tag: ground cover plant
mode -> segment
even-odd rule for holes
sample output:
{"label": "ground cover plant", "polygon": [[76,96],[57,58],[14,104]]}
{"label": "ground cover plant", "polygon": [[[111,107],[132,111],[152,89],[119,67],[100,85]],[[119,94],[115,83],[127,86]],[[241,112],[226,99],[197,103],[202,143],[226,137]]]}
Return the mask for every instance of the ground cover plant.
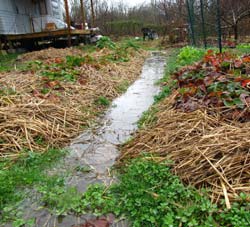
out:
{"label": "ground cover plant", "polygon": [[[232,206],[231,210],[224,209],[222,205],[215,205],[211,203],[205,191],[198,191],[191,187],[184,186],[177,176],[173,175],[171,169],[172,163],[157,157],[143,156],[135,159],[125,167],[121,169],[118,177],[119,181],[109,186],[98,184],[90,186],[87,191],[83,194],[78,193],[73,189],[65,191],[59,191],[55,188],[50,191],[46,190],[43,197],[44,202],[50,207],[57,210],[60,213],[71,212],[80,214],[85,213],[92,213],[98,216],[102,216],[103,222],[108,223],[107,217],[111,214],[115,216],[119,219],[124,217],[130,221],[131,226],[194,226],[204,227],[215,226],[238,226],[247,227],[250,222],[250,214],[249,212],[250,206],[245,195],[241,195],[241,202],[235,202]],[[59,193],[60,197],[54,196]],[[92,222],[97,223],[98,219]]]}
{"label": "ground cover plant", "polygon": [[47,187],[53,188],[60,183],[58,183],[59,177],[57,176],[49,176],[46,174],[46,170],[53,166],[57,161],[67,154],[67,150],[49,149],[46,154],[37,153],[29,152],[28,155],[24,152],[15,163],[13,166],[13,160],[7,159],[1,161],[0,166],[1,169],[0,174],[0,213],[1,219],[0,224],[5,221],[10,220],[17,219],[16,214],[18,217],[18,212],[15,213],[15,211],[19,206],[21,201],[27,196],[23,189],[32,187],[34,184],[41,185],[47,185]]}
{"label": "ground cover plant", "polygon": [[249,103],[249,88],[248,86],[250,81],[249,76],[250,56],[248,55],[238,56],[229,52],[225,52],[221,54],[216,54],[211,50],[207,52],[202,61],[192,66],[188,66],[175,73],[175,78],[178,82],[179,92],[177,99],[176,108],[186,111],[193,111],[203,106],[210,107],[217,107],[224,108],[223,115],[229,119],[236,119],[242,121],[249,121],[249,113],[248,109]]}
{"label": "ground cover plant", "polygon": [[19,54],[10,54],[6,55],[8,54],[4,55],[0,54],[0,72],[5,71],[9,71],[13,69],[13,61],[14,63],[16,59],[18,55]]}
{"label": "ground cover plant", "polygon": [[242,44],[238,44],[236,47],[236,51],[242,54],[250,53],[250,47],[249,43],[240,43]]}

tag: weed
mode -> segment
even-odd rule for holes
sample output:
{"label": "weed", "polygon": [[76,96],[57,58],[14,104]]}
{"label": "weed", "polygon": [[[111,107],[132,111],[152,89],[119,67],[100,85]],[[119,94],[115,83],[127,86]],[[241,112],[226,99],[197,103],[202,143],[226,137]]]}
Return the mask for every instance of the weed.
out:
{"label": "weed", "polygon": [[15,62],[17,58],[18,54],[13,54],[1,55],[0,53],[0,72],[3,71],[11,71],[13,68]]}
{"label": "weed", "polygon": [[125,49],[132,48],[133,50],[137,51],[142,48],[137,44],[139,43],[137,43],[133,40],[129,39],[131,40],[128,40],[121,46]]}
{"label": "weed", "polygon": [[87,173],[92,171],[92,168],[90,166],[86,165],[87,166],[77,166],[75,169],[76,171],[84,173]]}
{"label": "weed", "polygon": [[46,94],[47,94],[52,90],[48,88],[42,88],[41,91],[41,93],[45,95]]}
{"label": "weed", "polygon": [[[45,154],[36,153],[30,152],[25,152],[21,154],[18,160],[13,163],[13,161],[9,160],[2,161],[0,164],[0,211],[12,204],[17,203],[25,196],[21,189],[24,187],[28,187],[36,184],[43,183],[47,183],[49,179],[46,175],[44,171],[63,156],[67,153],[63,150],[51,149]],[[8,216],[8,214],[3,213],[4,216]]]}
{"label": "weed", "polygon": [[81,211],[81,195],[77,190],[77,189],[73,187],[69,187],[69,188],[64,185],[62,180],[62,184],[57,184],[53,187],[46,185],[42,185],[38,187],[38,191],[42,194],[42,198],[41,199],[44,203],[46,207],[51,208],[54,212],[55,210],[57,215],[62,215],[67,213],[70,211],[76,213],[80,213]]}
{"label": "weed", "polygon": [[25,71],[30,70],[34,71],[32,70],[36,71],[42,68],[43,66],[44,68],[43,62],[38,60],[34,60],[36,61],[31,61],[27,62],[22,66],[22,70]]}
{"label": "weed", "polygon": [[38,135],[38,136],[34,138],[35,143],[39,145],[43,145],[45,143],[45,139],[42,135]]}
{"label": "weed", "polygon": [[154,100],[156,103],[160,101],[171,94],[172,92],[172,88],[171,90],[170,86],[164,86],[161,91],[158,95],[154,96]]}
{"label": "weed", "polygon": [[101,49],[105,48],[114,49],[116,48],[116,46],[114,42],[112,42],[110,38],[106,36],[104,36],[100,38],[97,42],[96,46]]}
{"label": "weed", "polygon": [[110,101],[105,97],[104,96],[100,96],[95,102],[97,105],[108,106],[110,105]]}
{"label": "weed", "polygon": [[250,203],[243,200],[243,202],[239,203],[234,203],[231,209],[230,210],[226,210],[226,209],[218,215],[215,215],[215,219],[220,223],[220,226],[224,226],[243,227],[248,227],[250,224]]}
{"label": "weed", "polygon": [[41,73],[42,76],[46,77],[50,80],[52,81],[55,80],[64,80],[72,82],[76,81],[76,76],[77,78],[78,73],[74,71],[66,69],[67,70],[61,69],[54,69],[53,71],[49,70],[43,71]]}
{"label": "weed", "polygon": [[76,67],[80,67],[85,60],[85,58],[76,56],[66,56],[66,63],[67,67],[72,67],[70,68]]}
{"label": "weed", "polygon": [[128,80],[124,80],[119,84],[118,85],[116,88],[117,92],[121,94],[122,93],[126,92],[126,91],[128,88],[130,84]]}
{"label": "weed", "polygon": [[15,95],[16,93],[16,91],[12,88],[4,87],[0,89],[0,96],[4,96]]}
{"label": "weed", "polygon": [[205,49],[192,47],[188,46],[181,49],[179,54],[177,58],[177,64],[181,66],[189,65],[196,61],[198,61],[202,59],[202,58],[205,54]]}
{"label": "weed", "polygon": [[120,177],[120,182],[107,189],[104,185],[97,185],[91,186],[82,198],[82,209],[86,212],[93,212],[97,215],[106,214],[111,212],[118,216],[125,215],[131,222],[133,226],[181,226],[185,227],[196,226],[202,227],[219,226],[240,226],[244,227],[249,226],[250,222],[249,203],[234,204],[232,210],[227,210],[221,211],[217,206],[212,204],[204,192],[199,192],[191,187],[184,186],[177,177],[172,174],[169,166],[170,162],[156,163],[149,157],[134,159]]}
{"label": "weed", "polygon": [[25,220],[21,218],[17,218],[14,222],[13,220],[13,227],[21,227],[25,226],[28,227],[32,227],[36,224],[35,223],[34,219]]}
{"label": "weed", "polygon": [[139,129],[146,128],[146,126],[150,125],[157,121],[156,112],[157,114],[158,110],[156,106],[152,106],[149,110],[144,112],[142,115],[142,116],[137,123]]}
{"label": "weed", "polygon": [[244,54],[248,53],[249,55],[250,51],[250,44],[241,44],[237,45],[236,49],[239,53],[240,54]]}

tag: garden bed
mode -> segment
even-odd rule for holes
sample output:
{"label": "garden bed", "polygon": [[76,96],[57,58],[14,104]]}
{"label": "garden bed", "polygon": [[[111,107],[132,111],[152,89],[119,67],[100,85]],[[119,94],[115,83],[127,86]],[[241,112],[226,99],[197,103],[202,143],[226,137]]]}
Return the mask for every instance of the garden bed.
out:
{"label": "garden bed", "polygon": [[249,102],[250,98],[249,81],[249,69],[250,59],[249,55],[244,55],[240,57],[231,53],[216,54],[212,51],[208,51],[203,60],[190,66],[186,66],[174,73],[173,78],[176,84],[176,88],[170,97],[166,98],[154,107],[155,111],[152,123],[137,133],[134,139],[122,148],[121,162],[133,158],[140,156],[143,152],[148,152],[155,156],[157,160],[173,160],[173,166],[172,171],[180,177],[183,182],[190,184],[198,188],[206,188],[213,202],[219,202],[223,198],[226,202],[228,209],[232,200],[238,200],[240,195],[245,194],[249,194],[250,188],[249,179],[250,167],[249,163],[250,159],[249,154],[250,141],[249,136],[250,125],[249,118]]}
{"label": "garden bed", "polygon": [[89,126],[93,121],[109,104],[111,100],[126,90],[127,87],[139,76],[145,57],[148,54],[129,43],[120,47],[114,46],[111,48],[96,48],[94,53],[87,53],[79,49],[67,49],[63,50],[49,49],[26,54],[18,58],[22,65],[21,70],[5,72],[1,73],[0,78],[0,157],[9,157],[13,158],[18,157],[20,153],[30,151],[43,152],[52,147],[56,148],[65,146],[69,141],[83,131],[84,128]]}

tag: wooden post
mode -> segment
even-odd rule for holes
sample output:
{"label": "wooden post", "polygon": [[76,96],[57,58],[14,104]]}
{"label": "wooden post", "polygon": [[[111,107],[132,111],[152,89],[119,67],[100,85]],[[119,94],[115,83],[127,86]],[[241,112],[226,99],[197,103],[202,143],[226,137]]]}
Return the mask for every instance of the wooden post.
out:
{"label": "wooden post", "polygon": [[68,36],[68,45],[70,48],[71,44],[71,31],[70,26],[71,28],[70,20],[69,9],[68,0],[64,0],[65,5],[66,19],[67,24]]}
{"label": "wooden post", "polygon": [[91,16],[92,20],[91,23],[91,27],[94,28],[95,26],[95,16],[94,7],[93,0],[91,0],[91,10],[92,18]]}
{"label": "wooden post", "polygon": [[85,9],[84,5],[83,0],[80,0],[81,6],[81,12],[82,16],[81,14],[82,18],[83,28],[85,31],[85,22],[86,24],[85,17]]}

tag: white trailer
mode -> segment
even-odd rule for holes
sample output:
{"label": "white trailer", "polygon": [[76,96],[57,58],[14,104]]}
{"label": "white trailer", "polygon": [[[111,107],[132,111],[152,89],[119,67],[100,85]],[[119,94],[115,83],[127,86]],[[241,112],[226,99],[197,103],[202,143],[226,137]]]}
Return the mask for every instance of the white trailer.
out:
{"label": "white trailer", "polygon": [[0,35],[19,34],[25,34],[37,32],[41,32],[45,30],[46,24],[50,23],[54,23],[57,29],[63,29],[67,27],[63,20],[64,8],[64,4],[62,0],[0,0]]}

